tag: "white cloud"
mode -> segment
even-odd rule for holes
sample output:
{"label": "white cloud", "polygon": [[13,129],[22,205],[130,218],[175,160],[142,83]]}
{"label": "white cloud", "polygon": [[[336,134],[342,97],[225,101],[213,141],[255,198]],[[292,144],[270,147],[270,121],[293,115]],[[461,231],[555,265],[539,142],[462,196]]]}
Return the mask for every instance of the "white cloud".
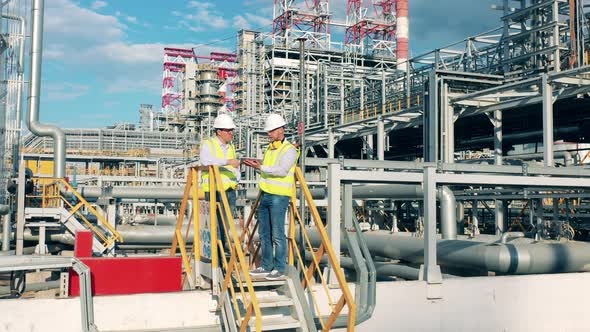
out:
{"label": "white cloud", "polygon": [[213,3],[208,2],[196,1],[189,1],[187,5],[188,8],[193,8],[206,9],[215,7]]}
{"label": "white cloud", "polygon": [[131,23],[137,24],[138,22],[137,18],[132,16],[128,16],[127,15],[126,20]]}
{"label": "white cloud", "polygon": [[172,15],[182,17],[182,19],[179,23],[179,27],[187,29],[194,32],[204,31],[209,28],[220,29],[226,28],[230,25],[228,21],[225,20],[220,12],[216,8],[215,4],[211,2],[189,1],[187,7],[190,12],[186,14],[183,14],[179,11],[172,11]]}
{"label": "white cloud", "polygon": [[245,13],[244,15],[240,15],[234,16],[232,26],[237,29],[256,29],[265,30],[270,27],[272,23],[272,19],[268,18],[268,17],[256,15],[251,13]]}
{"label": "white cloud", "polygon": [[161,94],[160,84],[157,82],[161,80],[161,73],[156,72],[152,75],[145,75],[145,77],[139,80],[135,78],[131,79],[123,77],[118,78],[110,82],[106,89],[107,93],[124,93],[149,92],[155,95]]}
{"label": "white cloud", "polygon": [[119,21],[116,17],[99,14],[86,8],[82,8],[68,0],[54,0],[47,3],[44,25],[44,33],[46,37],[46,45],[50,46],[56,43],[67,43],[76,47],[82,44],[107,42],[113,40],[123,38],[126,26]]}
{"label": "white cloud", "polygon": [[158,63],[162,61],[164,47],[169,45],[159,43],[145,44],[130,44],[123,42],[114,42],[110,43],[104,44],[91,48],[89,48],[84,56],[96,62],[107,61],[113,61],[122,64],[133,64],[137,65],[141,64]]}
{"label": "white cloud", "polygon": [[98,0],[92,3],[91,8],[94,10],[98,10],[107,6],[108,5],[107,2]]}
{"label": "white cloud", "polygon": [[87,94],[91,88],[87,85],[77,84],[73,83],[65,82],[63,83],[52,83],[43,85],[46,93],[46,97],[48,101],[65,101],[77,99],[77,98]]}
{"label": "white cloud", "polygon": [[233,22],[232,26],[237,29],[249,29],[251,28],[249,23],[247,19],[240,15],[238,15],[233,18]]}

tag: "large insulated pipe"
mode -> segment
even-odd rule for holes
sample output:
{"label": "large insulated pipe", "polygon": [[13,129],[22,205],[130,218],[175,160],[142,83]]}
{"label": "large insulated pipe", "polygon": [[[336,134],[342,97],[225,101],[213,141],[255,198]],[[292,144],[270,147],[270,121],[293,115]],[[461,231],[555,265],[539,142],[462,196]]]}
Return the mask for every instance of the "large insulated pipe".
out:
{"label": "large insulated pipe", "polygon": [[[353,198],[360,199],[381,198],[404,199],[420,199],[424,196],[422,186],[416,185],[394,184],[396,185],[362,185],[353,187]],[[440,216],[441,222],[441,232],[444,239],[455,239],[457,234],[457,215],[456,200],[452,191],[446,186],[441,186],[437,192],[437,196],[441,204],[441,212]]]}
{"label": "large insulated pipe", "polygon": [[[576,241],[562,242],[555,241],[531,242],[520,239],[504,244],[497,242],[493,243],[468,240],[449,240],[439,239],[437,243],[437,260],[441,266],[454,267],[483,271],[490,271],[502,274],[532,274],[578,272],[590,272],[590,244]],[[409,233],[390,233],[386,231],[373,231],[362,234],[372,255],[398,259],[417,264],[423,263],[424,240],[418,237],[414,237]],[[319,236],[315,230],[307,230],[313,245],[319,243]],[[344,240],[342,244],[344,249],[346,244]]]}
{"label": "large insulated pipe", "polygon": [[[420,269],[400,264],[387,262],[375,262],[376,273],[380,277],[398,277],[407,280],[419,280]],[[355,268],[353,260],[348,257],[341,257],[340,266],[344,268],[352,270]],[[305,258],[308,261],[313,261],[312,252],[306,251]],[[328,261],[327,256],[324,255],[320,260],[320,264],[327,265]],[[447,274],[443,274],[443,277],[448,278],[458,277],[456,276]]]}
{"label": "large insulated pipe", "polygon": [[52,136],[54,144],[54,177],[61,178],[65,177],[66,139],[64,132],[58,127],[53,125],[43,124],[39,123],[39,114],[40,94],[42,59],[43,33],[44,0],[33,0],[32,11],[32,28],[31,49],[30,54],[31,62],[29,76],[30,87],[29,96],[28,119],[28,126],[31,132],[38,136]]}
{"label": "large insulated pipe", "polygon": [[[563,158],[565,166],[570,166],[574,165],[575,161],[573,156],[571,152],[567,151],[554,151],[553,156],[558,159]],[[544,152],[539,153],[516,154],[509,154],[508,157],[524,160],[544,159]]]}
{"label": "large insulated pipe", "polygon": [[[117,231],[122,235],[125,240],[125,244],[134,245],[152,245],[157,244],[170,246],[175,230],[175,226],[146,226],[142,225],[138,226],[125,225],[117,226]],[[75,241],[74,236],[67,232],[63,233],[47,233],[47,240],[50,241],[70,245],[74,245]],[[30,229],[25,229],[24,238],[27,241],[38,241],[38,234],[33,234]],[[189,236],[186,241],[186,244],[192,244],[193,238],[193,230],[192,226],[189,232]]]}
{"label": "large insulated pipe", "polygon": [[405,64],[408,60],[409,38],[409,17],[408,13],[409,11],[408,0],[397,0],[396,5],[396,22],[397,26],[396,31],[396,41],[397,47],[396,51],[397,61],[397,69],[404,71],[408,68]]}
{"label": "large insulated pipe", "polygon": [[[145,186],[143,187],[113,187],[107,195],[108,196],[116,198],[129,199],[147,199],[170,200],[181,200],[184,194],[184,188],[177,187],[155,186]],[[87,199],[97,198],[103,195],[103,188],[96,186],[79,186],[77,189],[80,194]],[[65,191],[64,194],[68,195]]]}
{"label": "large insulated pipe", "polygon": [[[145,199],[172,200],[176,200],[180,201],[183,197],[185,188],[165,186],[135,186],[133,187],[112,187],[108,193],[104,192],[105,196],[109,196],[114,198],[127,199]],[[78,186],[77,191],[86,199],[91,201],[103,195],[103,188],[98,186]],[[312,188],[311,191],[313,199],[322,199],[326,197],[326,188]],[[257,197],[259,190],[255,189],[248,189],[246,192],[246,198],[253,200]],[[71,196],[71,193],[65,191],[61,193],[67,197]]]}

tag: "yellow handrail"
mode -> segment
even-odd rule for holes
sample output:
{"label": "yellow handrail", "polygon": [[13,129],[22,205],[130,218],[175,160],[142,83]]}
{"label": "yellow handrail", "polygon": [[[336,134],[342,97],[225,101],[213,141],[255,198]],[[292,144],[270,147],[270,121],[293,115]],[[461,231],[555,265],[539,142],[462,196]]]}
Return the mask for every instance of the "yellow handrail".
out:
{"label": "yellow handrail", "polygon": [[[320,315],[319,320],[323,332],[331,329],[345,304],[348,309],[348,316],[347,331],[354,331],[356,315],[356,306],[342,270],[334,252],[327,233],[300,168],[296,166],[295,179],[299,184],[317,228],[321,241],[320,247],[314,250],[301,217],[295,206],[295,196],[290,199],[289,211],[291,216],[288,233],[288,264],[293,265],[296,260],[298,265],[304,271],[302,283],[303,288],[309,287],[313,280],[314,273],[318,276],[322,283],[323,288],[332,311],[325,322]],[[321,270],[319,261],[326,254],[333,269],[342,292],[342,293],[335,305],[329,291],[327,281]],[[251,257],[251,264],[255,260],[260,247],[253,248],[252,243],[253,235],[258,226],[258,221],[252,226],[253,217],[258,207],[260,198],[260,193],[247,220],[241,242],[243,243],[247,232],[249,239],[245,246],[246,250],[253,253]],[[306,267],[305,258],[301,257],[300,250],[295,237],[296,221],[303,232],[303,244],[312,254],[312,262]],[[315,310],[319,313],[319,303],[313,291],[310,292]]]}
{"label": "yellow handrail", "polygon": [[[170,256],[175,256],[177,249],[180,249],[185,274],[185,278],[191,278],[193,272],[191,263],[193,259],[199,260],[201,256],[200,227],[200,220],[199,199],[204,197],[203,193],[199,190],[198,181],[198,174],[200,167],[191,167],[188,172],[186,180],[186,184],[173,237],[170,252]],[[189,216],[185,231],[183,236],[182,229],[189,199],[193,201],[192,210]],[[193,226],[193,249],[191,253],[186,249],[186,245],[190,232],[191,223]],[[185,280],[183,278],[183,285]]]}
{"label": "yellow handrail", "polygon": [[[329,331],[336,320],[344,306],[347,305],[348,309],[348,318],[347,331],[354,331],[356,315],[356,306],[353,298],[338,260],[332,246],[328,235],[312,197],[301,169],[298,166],[295,171],[296,180],[300,183],[300,186],[319,233],[322,244],[316,254],[316,260],[320,260],[323,255],[323,250],[327,254],[329,262],[335,273],[336,278],[343,293],[335,308],[332,309],[332,313],[329,317],[325,329]],[[307,275],[313,268],[310,266]]]}
{"label": "yellow handrail", "polygon": [[[221,210],[222,222],[224,222],[223,214],[227,217],[227,223],[224,228],[225,230],[230,229],[231,235],[227,240],[233,240],[229,267],[225,274],[225,277],[219,298],[223,300],[223,294],[230,288],[234,288],[232,282],[232,272],[236,271],[235,275],[241,285],[241,279],[240,272],[242,273],[246,283],[250,299],[249,304],[246,298],[242,287],[240,287],[244,303],[247,308],[245,317],[241,320],[240,331],[246,331],[251,317],[254,311],[256,331],[262,331],[262,326],[261,313],[258,301],[251,278],[249,274],[249,265],[246,260],[238,234],[235,225],[225,191],[219,190],[224,211]],[[216,188],[223,188],[222,180],[217,166],[209,166],[209,173],[214,181],[210,181],[210,187],[211,193],[216,192]],[[211,211],[212,225],[216,217],[215,208]],[[211,194],[210,197],[212,206],[217,207],[213,204],[216,195]],[[224,252],[223,244],[219,241],[218,245],[221,245],[221,252]],[[237,258],[236,270],[232,267],[232,263],[235,264]],[[212,249],[212,257],[217,257],[213,253],[218,251]]]}
{"label": "yellow handrail", "polygon": [[[119,232],[80,194],[63,178],[33,178],[33,180],[40,181],[44,181],[41,185],[42,196],[26,195],[29,198],[41,197],[41,204],[43,208],[54,207],[64,207],[69,212],[71,216],[78,215],[90,230],[103,241],[103,245],[108,248],[117,241],[123,242],[123,238]],[[106,235],[102,230],[92,224],[80,211],[83,206],[96,217],[98,222],[110,232],[110,236]],[[60,186],[64,187],[74,195],[79,203],[74,206],[61,194]],[[45,181],[51,181],[49,184]]]}
{"label": "yellow handrail", "polygon": [[[220,190],[221,202],[217,202],[216,194],[209,195],[209,209],[211,240],[211,265],[213,270],[217,270],[220,261],[224,274],[219,296],[218,307],[222,304],[226,292],[230,291],[230,298],[240,326],[240,332],[248,329],[250,319],[255,315],[256,331],[262,331],[262,317],[259,305],[249,273],[249,267],[242,248],[241,241],[236,229],[225,191]],[[191,259],[200,259],[200,218],[197,198],[202,198],[198,186],[198,171],[207,169],[210,175],[210,193],[218,192],[217,188],[222,188],[222,180],[217,165],[207,167],[192,167],[187,176],[187,180],[173,239],[170,255],[175,257],[177,249],[180,249],[185,273],[192,276]],[[229,262],[224,255],[218,256],[218,249],[224,253],[223,243],[217,236],[218,221],[222,223],[225,234],[231,245],[231,254]],[[191,195],[193,202],[192,216],[189,220],[186,235],[181,234],[186,209]],[[186,240],[191,221],[194,225],[193,257],[190,257],[186,248]],[[236,288],[239,290],[246,312],[242,315],[237,300]],[[217,210],[221,212],[221,220],[217,220]]]}

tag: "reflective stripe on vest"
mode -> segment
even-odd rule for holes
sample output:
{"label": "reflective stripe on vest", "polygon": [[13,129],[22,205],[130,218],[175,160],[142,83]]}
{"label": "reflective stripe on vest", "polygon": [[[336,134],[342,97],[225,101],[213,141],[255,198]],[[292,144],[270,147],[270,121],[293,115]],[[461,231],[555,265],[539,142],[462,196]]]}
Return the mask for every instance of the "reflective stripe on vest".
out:
{"label": "reflective stripe on vest", "polygon": [[[211,152],[214,153],[215,157],[219,159],[235,159],[235,149],[233,144],[229,144],[227,155],[226,157],[217,138],[213,137],[203,142],[204,144],[208,144]],[[236,189],[237,185],[237,177],[235,173],[235,167],[228,165],[223,166],[219,166],[219,169],[221,176],[223,186],[223,190],[226,191],[231,188],[232,189]],[[209,184],[209,171],[202,171],[202,175],[201,179],[202,189],[205,193],[210,191]]]}
{"label": "reflective stripe on vest", "polygon": [[[284,196],[293,196],[295,193],[294,175],[295,171],[295,164],[293,164],[286,176],[279,176],[269,175],[263,172],[262,171],[259,183],[261,190],[267,193]],[[285,141],[280,148],[274,150],[269,147],[265,153],[263,161],[263,166],[275,166],[285,153],[290,149],[296,149],[290,142]]]}

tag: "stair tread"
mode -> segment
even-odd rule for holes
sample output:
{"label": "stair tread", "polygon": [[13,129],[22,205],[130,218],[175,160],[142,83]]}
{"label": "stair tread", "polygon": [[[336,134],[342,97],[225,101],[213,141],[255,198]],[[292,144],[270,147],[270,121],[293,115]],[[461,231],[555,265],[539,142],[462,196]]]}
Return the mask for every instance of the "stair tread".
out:
{"label": "stair tread", "polygon": [[[281,316],[277,317],[262,317],[262,331],[276,330],[294,328],[301,327],[300,321],[290,316]],[[256,325],[256,321],[254,318],[250,320],[249,324],[252,328]]]}
{"label": "stair tread", "polygon": [[[280,280],[276,280],[256,279],[252,279],[252,283],[254,287],[271,286],[278,286],[283,285],[287,282],[286,281],[285,279]],[[245,284],[245,281],[242,282]]]}
{"label": "stair tread", "polygon": [[259,302],[259,307],[264,308],[279,307],[290,306],[294,304],[293,299],[285,295],[273,295],[271,296],[257,296],[258,304]]}

